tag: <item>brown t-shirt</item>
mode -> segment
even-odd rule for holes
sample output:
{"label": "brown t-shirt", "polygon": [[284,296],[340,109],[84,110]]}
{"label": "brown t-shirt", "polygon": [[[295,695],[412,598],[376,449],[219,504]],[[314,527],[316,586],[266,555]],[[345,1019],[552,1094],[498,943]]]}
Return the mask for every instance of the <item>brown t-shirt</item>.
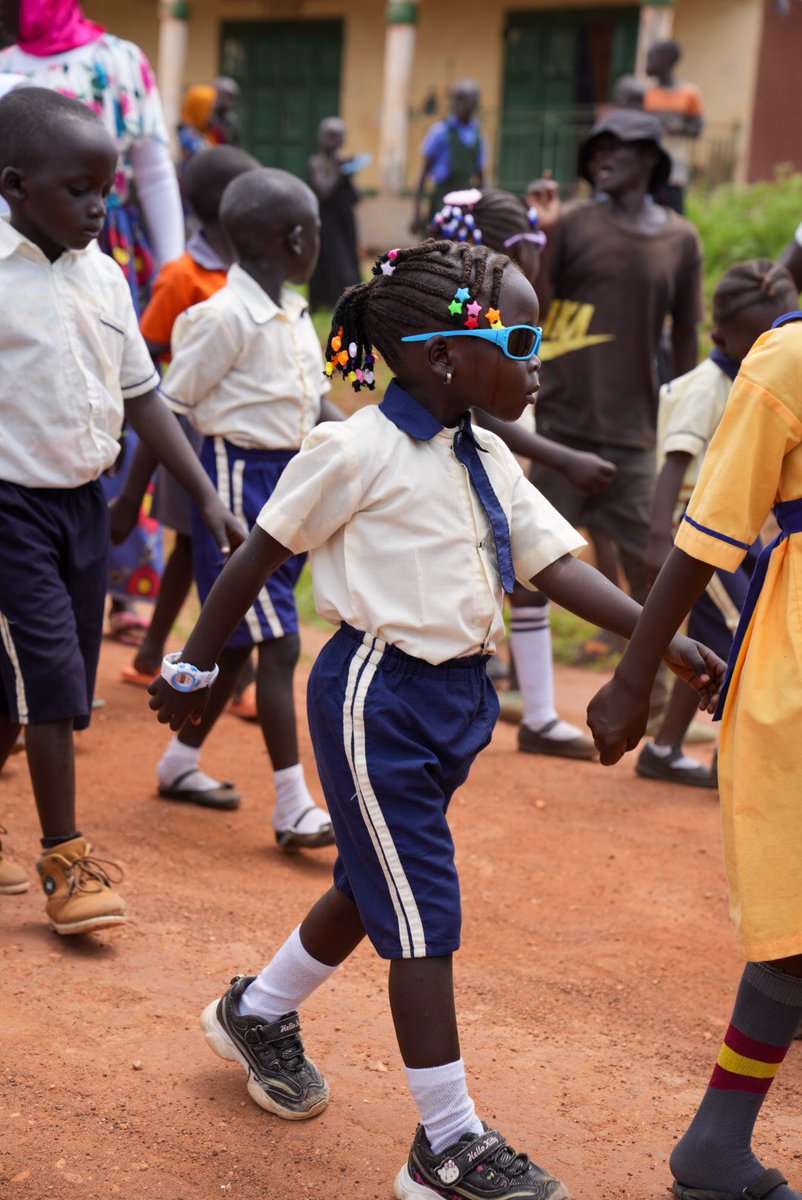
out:
{"label": "brown t-shirt", "polygon": [[665,318],[669,314],[677,325],[694,325],[701,319],[701,247],[697,231],[687,220],[666,209],[666,224],[652,234],[630,231],[614,220],[603,201],[590,200],[568,207],[551,236],[550,273],[554,296],[544,322],[542,385],[536,409],[538,431],[547,435],[568,435],[599,444],[651,448],[655,446],[658,398],[656,352]]}

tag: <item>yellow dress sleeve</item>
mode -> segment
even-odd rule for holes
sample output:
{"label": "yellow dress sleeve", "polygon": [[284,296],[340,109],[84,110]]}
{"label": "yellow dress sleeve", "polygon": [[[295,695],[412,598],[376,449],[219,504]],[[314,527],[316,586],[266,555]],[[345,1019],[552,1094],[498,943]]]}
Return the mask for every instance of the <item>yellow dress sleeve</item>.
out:
{"label": "yellow dress sleeve", "polygon": [[735,571],[758,534],[780,491],[785,457],[802,442],[802,321],[763,335],[742,365],[720,424],[712,440],[698,480],[676,538],[676,545],[689,555],[727,571]]}

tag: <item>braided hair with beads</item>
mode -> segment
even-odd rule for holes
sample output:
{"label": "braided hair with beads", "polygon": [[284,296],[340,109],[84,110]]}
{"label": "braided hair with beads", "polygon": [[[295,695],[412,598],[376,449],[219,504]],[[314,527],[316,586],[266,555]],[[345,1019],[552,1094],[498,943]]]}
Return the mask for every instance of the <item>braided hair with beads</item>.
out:
{"label": "braided hair with beads", "polygon": [[398,344],[402,336],[423,332],[434,323],[437,328],[478,327],[482,306],[477,300],[489,279],[489,303],[483,315],[490,325],[500,326],[498,306],[503,273],[512,260],[482,245],[430,239],[414,247],[390,251],[376,260],[370,279],[345,290],[333,313],[331,332],[326,347],[326,373],[340,372],[358,392],[363,386],[373,391],[376,350],[394,373],[399,369]]}

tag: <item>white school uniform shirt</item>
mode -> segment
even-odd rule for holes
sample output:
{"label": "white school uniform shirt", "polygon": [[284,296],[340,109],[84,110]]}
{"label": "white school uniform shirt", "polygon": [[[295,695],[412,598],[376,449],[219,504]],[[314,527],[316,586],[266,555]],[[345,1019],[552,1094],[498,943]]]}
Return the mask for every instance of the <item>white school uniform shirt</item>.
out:
{"label": "white school uniform shirt", "polygon": [[[697,481],[708,445],[722,418],[733,383],[733,378],[712,356],[705,359],[689,372],[662,386],[659,393],[657,470],[661,469],[669,452],[682,452],[691,455],[682,483],[678,499],[678,515],[684,512]],[[721,357],[727,368],[738,369],[725,355]]]}
{"label": "white school uniform shirt", "polygon": [[93,245],[82,251],[65,251],[51,264],[42,250],[13,228],[8,221],[0,219],[0,479],[26,487],[75,488],[95,479],[117,460],[124,413],[123,399],[138,397],[157,386],[158,376],[139,330],[127,282],[118,265]]}
{"label": "white school uniform shirt", "polygon": [[[491,527],[464,465],[454,455],[455,428],[445,428],[394,381],[380,405],[363,408],[346,421],[320,424],[306,439],[299,454],[290,462],[258,518],[259,526],[294,553],[310,550],[316,611],[335,625],[343,621],[434,665],[457,657],[494,652],[503,634],[502,593]],[[584,540],[531,484],[504,443],[490,431],[473,428],[485,470],[509,523],[515,577],[524,584],[555,560],[584,546]]]}
{"label": "white school uniform shirt", "polygon": [[325,376],[322,350],[303,296],[283,288],[278,307],[252,277],[236,264],[229,269],[226,285],[210,298],[190,308],[177,319],[172,336],[172,360],[162,384],[162,395],[175,412],[185,415],[203,436],[218,436],[243,449],[297,449],[320,417],[320,398],[331,386]]}

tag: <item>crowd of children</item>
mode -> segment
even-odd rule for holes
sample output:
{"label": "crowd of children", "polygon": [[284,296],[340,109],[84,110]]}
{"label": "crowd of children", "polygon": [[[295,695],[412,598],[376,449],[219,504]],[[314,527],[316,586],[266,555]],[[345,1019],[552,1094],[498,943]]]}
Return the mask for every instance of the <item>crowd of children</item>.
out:
{"label": "crowd of children", "polygon": [[[43,838],[39,869],[49,924],[59,934],[82,934],[126,921],[114,864],[95,856],[76,815],[73,733],[90,721],[104,607],[107,544],[128,534],[158,462],[157,513],[177,534],[153,624],[125,677],[148,687],[151,708],[174,735],[158,763],[158,794],[169,800],[228,810],[240,802],[235,784],[205,775],[199,753],[253,654],[257,716],[272,767],[274,838],[282,848],[337,846],[332,883],[258,974],[237,976],[200,1018],[210,1048],[245,1068],[249,1095],[269,1112],[291,1121],[314,1117],[329,1103],[327,1081],[303,1048],[299,1009],[366,937],[387,965],[391,1017],[419,1123],[393,1187],[396,1200],[564,1200],[567,1186],[480,1119],[470,1096],[459,1042],[452,959],[460,944],[461,899],[447,808],[491,735],[500,704],[486,668],[504,636],[503,599],[510,597],[513,656],[524,702],[519,749],[584,759],[595,752],[582,731],[557,717],[547,608],[550,600],[630,642],[613,679],[590,704],[590,724],[604,764],[637,745],[646,727],[653,677],[662,659],[679,678],[657,737],[641,749],[639,773],[702,782],[680,747],[693,710],[723,708],[720,774],[732,908],[747,966],[709,1090],[670,1162],[680,1200],[800,1200],[777,1169],[765,1170],[750,1148],[761,1102],[802,1019],[802,946],[793,835],[800,818],[787,777],[800,690],[795,606],[800,486],[802,326],[792,277],[765,260],[736,265],[718,283],[711,357],[695,367],[700,246],[690,225],[648,201],[669,170],[650,118],[638,113],[605,117],[581,151],[580,166],[599,193],[581,209],[560,213],[552,187],[535,188],[535,207],[505,192],[448,195],[426,241],[380,255],[369,278],[340,296],[324,354],[301,295],[318,259],[320,222],[316,195],[300,180],[227,146],[199,151],[187,168],[183,188],[200,224],[184,255],[165,266],[139,326],[124,275],[91,245],[102,230],[117,154],[100,121],[79,101],[31,86],[0,99],[0,191],[11,215],[0,223],[0,285],[16,298],[0,318],[0,678],[0,767],[22,729]],[[301,644],[293,590],[309,554],[316,611],[336,627],[308,679],[308,720],[327,812],[312,800],[299,758],[292,682]],[[633,596],[578,557],[583,513],[615,539]],[[97,480],[115,461],[124,418],[142,441],[110,516]],[[333,378],[372,392],[379,355],[392,376],[379,404],[364,404],[347,420],[327,395]],[[663,389],[658,426],[653,360],[665,315],[674,317],[675,380]],[[204,606],[183,650],[163,654],[192,573]],[[616,259],[626,266],[630,312],[610,317]],[[21,892],[28,882],[15,861],[0,853],[0,892]],[[776,497],[780,537],[763,551],[756,539]],[[649,310],[638,359],[628,354],[637,303]],[[536,432],[531,418],[543,357],[544,418]],[[655,438],[663,461],[650,514]],[[587,271],[587,238],[607,260]],[[549,305],[544,338],[535,280]],[[514,455],[536,464],[531,482]],[[676,633],[691,608],[688,636]]]}

